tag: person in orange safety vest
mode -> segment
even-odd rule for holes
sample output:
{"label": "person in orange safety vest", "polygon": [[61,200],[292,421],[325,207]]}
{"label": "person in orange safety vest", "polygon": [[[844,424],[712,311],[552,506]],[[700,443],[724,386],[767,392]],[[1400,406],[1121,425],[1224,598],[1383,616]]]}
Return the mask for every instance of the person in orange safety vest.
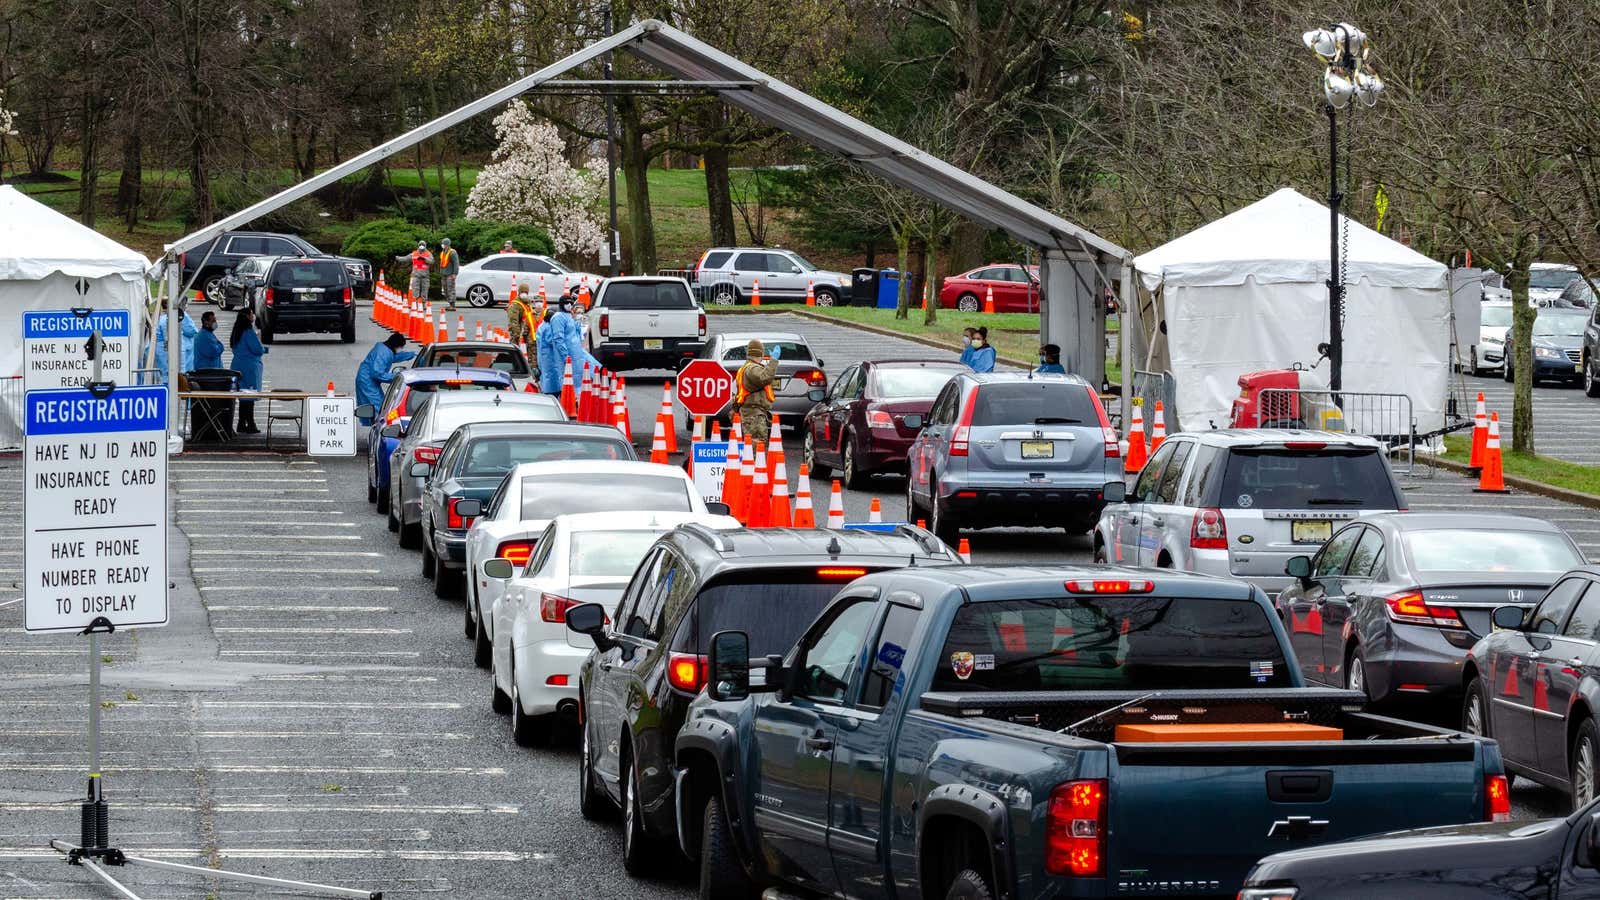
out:
{"label": "person in orange safety vest", "polygon": [[771,356],[767,356],[761,340],[751,339],[746,347],[746,361],[735,374],[735,403],[740,415],[744,434],[747,440],[766,441],[769,435],[771,418],[771,408],[775,399],[773,384],[776,377],[780,350],[776,348]]}

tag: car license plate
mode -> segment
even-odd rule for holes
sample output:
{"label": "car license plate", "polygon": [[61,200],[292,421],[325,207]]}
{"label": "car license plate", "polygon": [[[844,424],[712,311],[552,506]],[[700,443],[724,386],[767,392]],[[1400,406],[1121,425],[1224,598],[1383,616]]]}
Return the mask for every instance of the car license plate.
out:
{"label": "car license plate", "polygon": [[1021,458],[1026,459],[1046,459],[1054,457],[1054,441],[1021,441]]}
{"label": "car license plate", "polygon": [[663,339],[644,339],[644,350],[661,350],[663,347]]}
{"label": "car license plate", "polygon": [[1296,520],[1291,522],[1291,535],[1293,543],[1308,543],[1321,544],[1326,542],[1331,535],[1331,521],[1325,520]]}

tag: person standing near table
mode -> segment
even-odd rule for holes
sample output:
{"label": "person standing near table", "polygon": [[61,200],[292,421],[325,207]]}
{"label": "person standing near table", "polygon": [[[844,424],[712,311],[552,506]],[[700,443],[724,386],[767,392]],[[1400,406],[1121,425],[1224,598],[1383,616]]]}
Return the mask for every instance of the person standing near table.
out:
{"label": "person standing near table", "polygon": [[[263,346],[254,328],[255,313],[252,309],[247,308],[236,315],[229,343],[233,351],[231,368],[239,373],[239,390],[261,392],[263,383],[263,356],[270,351]],[[254,420],[255,400],[240,400],[237,432],[244,434],[256,434],[261,433]]]}
{"label": "person standing near table", "polygon": [[[180,304],[179,309],[181,355],[179,372],[187,372],[194,370],[195,339],[198,329],[193,319],[187,315],[185,304]],[[159,378],[163,383],[167,377],[169,360],[167,335],[168,319],[168,306],[164,300],[154,338],[156,367],[159,371]]]}
{"label": "person standing near table", "polygon": [[987,373],[995,371],[996,351],[987,342],[988,329],[985,327],[967,328],[963,340],[965,346],[959,359],[976,373]]}
{"label": "person standing near table", "polygon": [[221,369],[223,364],[224,345],[216,335],[217,319],[215,311],[206,311],[201,318],[201,328],[195,337],[194,370]]}

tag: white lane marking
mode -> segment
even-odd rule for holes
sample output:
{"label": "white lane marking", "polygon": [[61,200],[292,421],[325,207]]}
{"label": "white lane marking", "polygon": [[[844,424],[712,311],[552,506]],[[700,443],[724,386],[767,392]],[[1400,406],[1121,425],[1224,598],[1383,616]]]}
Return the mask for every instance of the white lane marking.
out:
{"label": "white lane marking", "polygon": [[[502,776],[506,774],[504,768],[494,767],[483,768],[461,767],[428,768],[406,767],[353,767],[286,765],[280,766],[206,765],[207,772],[230,774],[342,774],[365,775],[425,775]],[[183,766],[135,765],[126,766],[113,763],[102,763],[105,772],[139,773],[194,773],[194,765]],[[29,772],[83,772],[83,765],[0,763],[0,771]]]}
{"label": "white lane marking", "polygon": [[206,532],[190,536],[191,541],[243,540],[256,541],[356,541],[363,540],[362,536],[348,535],[269,535],[257,533],[246,534]]}
{"label": "white lane marking", "polygon": [[[346,652],[331,653],[326,651],[312,650],[279,649],[265,650],[245,650],[223,649],[219,651],[219,656],[287,656],[306,657],[315,659],[328,658],[336,658],[342,661],[347,660],[350,655]],[[360,654],[364,657],[396,657],[417,658],[423,654],[416,651],[375,651],[363,649]],[[61,655],[82,655],[81,649],[71,651],[47,651]],[[45,651],[6,651],[11,653],[22,652],[47,652]]]}
{"label": "white lane marking", "polygon": [[[385,850],[374,848],[330,849],[298,848],[236,848],[216,850],[216,855],[225,859],[279,859],[322,860],[345,859],[366,860],[377,859],[423,861],[502,861],[509,862],[542,861],[554,859],[554,854],[530,852],[487,850],[478,851]],[[133,856],[200,859],[210,854],[192,849],[160,848],[124,848],[126,854]],[[60,854],[50,848],[0,848],[0,859],[61,859]]]}
{"label": "white lane marking", "polygon": [[[348,586],[338,585],[332,586],[318,585],[297,589],[309,592],[331,592],[335,591],[350,592],[398,592],[399,588],[395,586],[384,586],[370,585]],[[241,592],[264,591],[284,591],[289,590],[281,585],[273,586],[201,585],[198,590],[205,591],[236,591]]]}
{"label": "white lane marking", "polygon": [[0,607],[5,607],[20,603],[26,598],[18,598],[8,601],[0,602]]}
{"label": "white lane marking", "polygon": [[[330,806],[319,804],[283,804],[227,803],[215,803],[211,808],[218,812],[253,813],[371,812],[389,814],[417,813],[430,814],[517,814],[521,809],[514,805],[439,804],[435,805],[414,804],[365,804],[349,803]],[[191,811],[197,809],[197,805],[174,802],[119,799],[116,804],[121,808],[150,810]],[[45,811],[62,809],[65,804],[24,802],[10,803],[0,802],[0,810],[21,811]]]}
{"label": "white lane marking", "polygon": [[[215,730],[196,732],[197,737],[216,739],[241,739],[336,738],[406,738],[446,740],[475,740],[477,735],[457,733],[344,731],[262,731]],[[82,727],[73,729],[0,729],[0,736],[32,737],[83,736]],[[153,731],[131,730],[119,727],[118,734],[127,737],[150,736],[170,737],[170,732],[165,730]],[[62,801],[68,803],[77,801]]]}
{"label": "white lane marking", "polygon": [[[343,503],[343,501],[331,499],[306,497],[290,499],[282,498],[253,498],[249,501],[252,505],[261,504],[295,504],[300,505],[316,503],[321,504],[328,504]],[[207,504],[222,504],[225,502],[217,498],[189,498],[179,497],[177,501],[180,509]],[[223,508],[238,508],[231,505],[227,505]]]}
{"label": "white lane marking", "polygon": [[[207,477],[195,478],[185,476],[181,479],[185,483],[208,483],[212,482],[233,484],[238,482],[238,477],[226,478],[211,478]],[[297,483],[326,483],[327,479],[323,478],[308,478],[300,477],[300,473],[295,473]]]}
{"label": "white lane marking", "polygon": [[[191,549],[190,556],[266,556],[281,557],[284,551],[272,550],[252,550],[248,549],[224,550]],[[302,556],[325,557],[350,557],[383,558],[385,554],[378,552],[367,551],[297,550],[295,555]],[[280,569],[274,571],[284,571]]]}
{"label": "white lane marking", "polygon": [[329,493],[329,488],[245,488],[232,487],[228,488],[178,488],[178,494],[223,494],[232,495],[244,493],[269,493],[273,494],[292,493]]}
{"label": "white lane marking", "polygon": [[253,612],[257,611],[276,612],[319,612],[342,613],[374,613],[391,611],[393,607],[383,606],[347,606],[305,605],[275,606],[269,605],[214,605],[206,607],[213,612]]}
{"label": "white lane marking", "polygon": [[[358,527],[358,523],[350,522],[331,522],[312,520],[272,520],[256,519],[251,524],[264,527],[305,528],[353,528]],[[231,523],[236,522],[237,516],[201,517],[179,511],[179,523],[206,527],[213,523]]]}
{"label": "white lane marking", "polygon": [[331,627],[325,628],[275,627],[235,626],[215,627],[211,630],[219,633],[250,634],[310,635],[315,634],[344,635],[401,635],[414,633],[412,629]]}
{"label": "white lane marking", "polygon": [[[290,571],[280,567],[193,567],[191,571],[197,573],[245,572],[252,573],[285,574]],[[311,569],[303,568],[294,568],[292,574],[382,574],[382,569],[370,568]]]}

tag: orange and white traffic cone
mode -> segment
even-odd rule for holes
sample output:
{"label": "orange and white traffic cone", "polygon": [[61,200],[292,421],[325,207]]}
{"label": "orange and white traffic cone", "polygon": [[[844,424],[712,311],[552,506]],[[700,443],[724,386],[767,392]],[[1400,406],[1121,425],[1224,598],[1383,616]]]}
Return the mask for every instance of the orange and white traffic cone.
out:
{"label": "orange and white traffic cone", "polygon": [[765,445],[758,442],[753,463],[753,475],[750,494],[746,506],[745,527],[756,528],[768,527],[770,523],[772,496],[771,485],[767,469],[767,461]]}
{"label": "orange and white traffic cone", "polygon": [[1132,406],[1132,424],[1127,436],[1128,447],[1125,453],[1125,473],[1138,473],[1147,461],[1148,455],[1143,421],[1142,404],[1140,398],[1134,398]]}
{"label": "orange and white traffic cone", "polygon": [[458,314],[458,318],[455,336],[455,341],[466,341],[466,336],[464,318],[464,314]]}
{"label": "orange and white traffic cone", "polygon": [[474,340],[483,341],[485,338],[484,326],[482,320],[475,320]]}
{"label": "orange and white traffic cone", "polygon": [[[777,432],[775,429],[769,436],[769,477],[775,478],[779,467],[784,466],[786,462],[786,456],[781,442],[777,437]],[[776,420],[773,425],[776,426]]]}
{"label": "orange and white traffic cone", "polygon": [[577,406],[576,419],[582,422],[593,422],[592,408],[593,402],[594,384],[591,378],[591,368],[588,362],[584,362],[580,386],[581,392],[575,399],[575,405]]}
{"label": "orange and white traffic cone", "polygon": [[652,441],[649,461],[658,464],[667,464],[668,458],[662,420],[658,417],[656,421]]}
{"label": "orange and white traffic cone", "polygon": [[1498,414],[1493,412],[1490,416],[1482,470],[1476,492],[1505,494],[1510,492],[1505,486],[1503,475],[1503,467]]}
{"label": "orange and white traffic cone", "polygon": [[[706,425],[706,421],[704,415],[695,415],[693,429],[691,436],[691,442],[703,442],[707,440]],[[711,440],[715,440],[714,436]]]}
{"label": "orange and white traffic cone", "polygon": [[1151,441],[1149,449],[1152,454],[1159,448],[1166,438],[1166,430],[1164,420],[1163,400],[1156,400],[1153,416]]}
{"label": "orange and white traffic cone", "polygon": [[759,279],[753,279],[751,302],[751,307],[759,307],[761,303],[759,291]]}
{"label": "orange and white traffic cone", "polygon": [[[720,423],[715,420],[711,420],[709,436],[705,439],[712,443],[716,443],[723,442]],[[703,417],[697,417],[697,420],[703,421]]]}
{"label": "orange and white traffic cone", "polygon": [[742,419],[739,412],[735,411],[730,414],[730,433],[734,436],[742,440],[743,435],[742,426]]}
{"label": "orange and white traffic cone", "polygon": [[1474,424],[1469,461],[1469,475],[1480,475],[1482,470],[1488,433],[1488,419],[1483,391],[1478,392],[1474,417]]}
{"label": "orange and white traffic cone", "polygon": [[336,393],[335,384],[333,381],[328,381],[326,389],[326,397],[331,398],[335,397]]}
{"label": "orange and white traffic cone", "polygon": [[970,564],[972,560],[972,553],[969,539],[965,538],[960,538],[957,553],[964,563]]}
{"label": "orange and white traffic cone", "polygon": [[869,523],[882,523],[882,513],[881,502],[878,497],[873,497],[869,509]]}
{"label": "orange and white traffic cone", "polygon": [[612,409],[612,425],[631,443],[631,431],[628,425],[625,405],[619,394],[615,394]]}
{"label": "orange and white traffic cone", "polygon": [[826,527],[832,529],[840,529],[844,527],[845,521],[841,484],[838,479],[833,479],[832,484]]}
{"label": "orange and white traffic cone", "polygon": [[591,297],[588,285],[585,277],[579,288],[578,301],[581,306],[585,309],[589,308],[591,304]]}
{"label": "orange and white traffic cone", "polygon": [[723,469],[722,502],[730,506],[730,515],[736,515],[736,500],[740,492],[740,461],[742,454],[742,445],[736,437],[730,434],[727,444]]}
{"label": "orange and white traffic cone", "polygon": [[812,496],[810,488],[810,476],[806,465],[803,461],[800,466],[796,487],[795,504],[792,523],[794,528],[815,528],[815,523]]}
{"label": "orange and white traffic cone", "polygon": [[625,377],[619,375],[616,381],[617,385],[616,389],[619,403],[620,403],[623,415],[623,420],[624,434],[631,435],[632,431],[631,426],[631,416],[628,409],[626,390],[627,386]]}
{"label": "orange and white traffic cone", "polygon": [[437,341],[441,343],[447,342],[450,340],[447,322],[446,321],[446,313],[442,310],[438,311],[437,328]]}
{"label": "orange and white traffic cone", "polygon": [[792,527],[792,518],[789,503],[789,494],[786,473],[779,467],[772,483],[770,510],[768,521],[768,527]]}
{"label": "orange and white traffic cone", "polygon": [[669,380],[664,383],[661,408],[657,418],[662,422],[666,436],[666,445],[669,453],[677,453],[679,449],[677,444],[676,429],[674,418],[674,405],[672,397],[673,382]]}
{"label": "orange and white traffic cone", "polygon": [[748,526],[749,507],[752,501],[754,477],[754,448],[751,442],[741,441],[738,462],[738,483],[737,506],[733,508],[737,517]]}
{"label": "orange and white traffic cone", "polygon": [[563,367],[560,400],[561,406],[569,419],[576,415],[576,400],[572,378],[571,356],[565,358]]}
{"label": "orange and white traffic cone", "polygon": [[805,300],[805,305],[809,307],[815,307],[816,303],[812,279],[808,279]]}
{"label": "orange and white traffic cone", "polygon": [[984,302],[983,311],[986,314],[993,314],[995,311],[995,307],[992,286],[986,287],[986,294]]}

